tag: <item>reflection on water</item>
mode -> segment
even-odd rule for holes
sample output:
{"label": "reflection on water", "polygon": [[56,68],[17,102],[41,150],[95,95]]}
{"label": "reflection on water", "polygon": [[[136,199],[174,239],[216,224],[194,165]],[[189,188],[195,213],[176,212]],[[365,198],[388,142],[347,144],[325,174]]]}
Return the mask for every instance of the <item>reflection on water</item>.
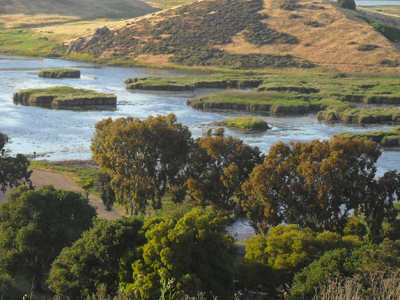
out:
{"label": "reflection on water", "polygon": [[229,234],[235,238],[235,241],[240,241],[238,242],[246,241],[251,237],[255,235],[256,234],[255,230],[251,227],[250,222],[247,218],[243,217],[240,217],[236,222],[226,227]]}
{"label": "reflection on water", "polygon": [[361,6],[395,6],[400,5],[400,1],[358,1],[356,0],[356,5]]}

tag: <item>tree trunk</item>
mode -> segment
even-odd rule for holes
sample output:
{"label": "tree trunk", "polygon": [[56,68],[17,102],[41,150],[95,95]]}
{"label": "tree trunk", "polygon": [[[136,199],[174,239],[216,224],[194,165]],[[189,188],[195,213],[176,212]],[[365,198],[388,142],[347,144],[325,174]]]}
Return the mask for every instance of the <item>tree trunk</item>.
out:
{"label": "tree trunk", "polygon": [[33,292],[40,291],[42,291],[41,282],[41,280],[35,280],[33,288]]}

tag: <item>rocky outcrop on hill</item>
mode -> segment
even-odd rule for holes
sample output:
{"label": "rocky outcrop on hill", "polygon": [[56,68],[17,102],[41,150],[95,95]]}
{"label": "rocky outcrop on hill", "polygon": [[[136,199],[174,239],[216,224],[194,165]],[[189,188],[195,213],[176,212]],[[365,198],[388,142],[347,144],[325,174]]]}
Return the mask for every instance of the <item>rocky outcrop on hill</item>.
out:
{"label": "rocky outcrop on hill", "polygon": [[90,36],[83,38],[71,43],[68,48],[65,54],[66,55],[68,55],[73,52],[79,52],[92,46],[99,43],[102,39],[102,37],[104,37],[111,33],[110,29],[106,26],[104,26],[104,27],[96,29],[96,30],[93,36]]}

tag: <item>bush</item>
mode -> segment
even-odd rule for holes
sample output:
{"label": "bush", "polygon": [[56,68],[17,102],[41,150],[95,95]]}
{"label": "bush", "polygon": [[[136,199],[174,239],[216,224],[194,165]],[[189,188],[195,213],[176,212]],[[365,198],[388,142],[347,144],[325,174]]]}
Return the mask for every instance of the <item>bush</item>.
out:
{"label": "bush", "polygon": [[388,39],[393,42],[395,42],[399,40],[400,38],[400,30],[397,28],[391,26],[387,26],[379,23],[378,22],[374,22],[370,24],[374,29],[383,35]]}
{"label": "bush", "polygon": [[337,3],[338,6],[341,7],[349,9],[356,10],[356,4],[354,0],[338,0]]}

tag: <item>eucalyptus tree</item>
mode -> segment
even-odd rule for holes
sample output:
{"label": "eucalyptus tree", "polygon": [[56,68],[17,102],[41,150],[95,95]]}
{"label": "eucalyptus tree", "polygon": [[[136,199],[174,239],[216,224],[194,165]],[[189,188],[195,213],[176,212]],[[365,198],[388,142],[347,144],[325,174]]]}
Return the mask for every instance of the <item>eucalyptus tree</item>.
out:
{"label": "eucalyptus tree", "polygon": [[144,120],[130,117],[113,120],[109,118],[98,122],[95,126],[96,131],[92,140],[91,148],[94,160],[98,162],[101,168],[111,176],[110,184],[116,195],[116,201],[120,204],[130,207],[131,213],[144,210],[149,199],[155,209],[162,208],[161,200],[167,191],[170,191],[172,198],[175,202],[183,201],[184,195],[185,170],[188,160],[192,142],[191,133],[187,127],[178,122],[174,113],[166,116],[159,115],[155,117],[151,116]]}
{"label": "eucalyptus tree", "polygon": [[231,137],[205,137],[195,141],[192,152],[188,176],[188,194],[196,204],[204,207],[210,205],[217,208],[229,211],[233,209],[235,205],[234,196],[240,201],[243,195],[241,185],[248,179],[250,174],[255,166],[263,162],[264,156],[258,148],[249,146],[239,139]]}
{"label": "eucalyptus tree", "polygon": [[321,141],[315,140],[309,143],[297,143],[285,144],[281,142],[271,148],[263,164],[256,167],[250,175],[250,179],[243,184],[243,190],[246,196],[243,205],[250,219],[266,232],[270,226],[275,226],[282,223],[291,224],[297,224],[303,228],[307,227],[319,231],[328,230],[343,233],[349,215],[354,214],[364,213],[369,230],[369,236],[375,243],[381,240],[382,224],[385,218],[393,225],[396,220],[393,204],[400,194],[400,175],[395,171],[388,171],[381,178],[376,178],[376,163],[381,153],[379,146],[369,141],[365,141],[358,138],[350,139],[336,135],[329,141]]}

